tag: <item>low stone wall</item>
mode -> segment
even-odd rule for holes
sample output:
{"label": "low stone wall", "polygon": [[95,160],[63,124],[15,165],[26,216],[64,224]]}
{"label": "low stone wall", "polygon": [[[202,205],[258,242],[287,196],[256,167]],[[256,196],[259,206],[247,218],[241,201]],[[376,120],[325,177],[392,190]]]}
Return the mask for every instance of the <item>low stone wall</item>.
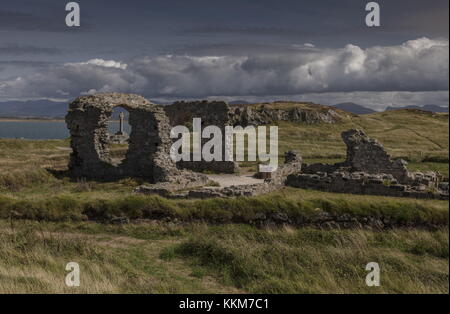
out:
{"label": "low stone wall", "polygon": [[266,179],[263,183],[236,185],[225,187],[204,187],[196,189],[186,190],[181,191],[179,187],[172,185],[166,185],[140,186],[135,191],[136,193],[151,194],[155,194],[169,198],[203,198],[226,197],[255,196],[269,193],[278,189],[285,185],[286,178],[291,174],[297,173],[301,171],[302,159],[296,151],[290,151],[285,154],[285,163],[272,173],[271,174],[271,178]]}
{"label": "low stone wall", "polygon": [[335,172],[330,174],[320,172],[315,174],[310,174],[302,173],[289,175],[286,182],[286,185],[299,188],[308,189],[312,189],[330,192],[339,193],[374,195],[398,197],[406,197],[440,199],[448,199],[448,194],[425,188],[424,185],[413,186],[398,184],[397,180],[392,175],[386,174],[371,175],[366,173]]}
{"label": "low stone wall", "polygon": [[176,163],[177,167],[181,169],[185,169],[190,170],[196,172],[209,172],[218,173],[231,174],[236,173],[239,169],[238,163],[231,161],[213,161],[208,162],[204,161],[180,161]]}

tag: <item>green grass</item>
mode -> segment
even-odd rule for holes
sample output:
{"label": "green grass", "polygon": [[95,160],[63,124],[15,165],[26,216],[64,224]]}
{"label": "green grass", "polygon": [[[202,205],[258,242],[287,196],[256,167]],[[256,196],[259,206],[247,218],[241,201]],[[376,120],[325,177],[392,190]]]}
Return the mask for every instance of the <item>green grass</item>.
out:
{"label": "green grass", "polygon": [[[200,273],[213,275],[223,282],[254,293],[446,293],[448,289],[448,271],[444,268],[448,266],[448,236],[445,230],[430,233],[419,231],[391,231],[380,233],[365,231],[323,231],[308,229],[259,230],[243,226],[229,225],[223,227],[205,228],[202,234],[196,234],[180,244],[175,245],[162,252],[161,257],[170,260],[176,258],[189,259],[193,268],[200,268]],[[380,264],[381,272],[381,287],[366,287],[364,279],[367,273],[364,268],[368,262],[376,262]]]}
{"label": "green grass", "polygon": [[[158,253],[165,247],[178,241],[169,236],[159,241],[143,241],[130,236],[117,237],[117,235],[103,234],[94,235],[77,232],[57,231],[58,225],[44,225],[33,222],[23,222],[13,226],[0,220],[0,249],[2,253],[0,257],[0,293],[187,293],[192,292],[203,293],[234,292],[233,287],[226,287],[215,281],[201,279],[187,275],[190,269],[182,263],[174,263],[168,264],[158,258]],[[81,287],[65,287],[64,280],[66,275],[65,264],[74,261],[80,265],[81,277]],[[96,228],[101,230],[102,226]]]}
{"label": "green grass", "polygon": [[[118,226],[81,222],[52,223],[29,221],[13,222],[0,219],[0,293],[220,293],[448,293],[448,229],[444,228],[433,232],[416,230],[394,230],[383,232],[356,230],[321,230],[306,228],[259,229],[247,225],[231,224],[216,226],[204,224],[171,224],[155,222]],[[81,270],[81,286],[71,288],[64,286],[65,265],[71,261],[78,262]],[[378,262],[381,269],[381,287],[367,287],[365,283],[365,265],[370,262]]]}
{"label": "green grass", "polygon": [[332,163],[336,160],[345,160],[346,148],[340,136],[342,131],[352,128],[362,129],[371,137],[377,139],[394,158],[403,158],[413,163],[413,170],[438,170],[448,177],[448,143],[449,139],[448,124],[448,114],[435,114],[406,110],[396,111],[349,117],[335,124],[328,124],[302,125],[284,122],[279,124],[279,139],[280,153],[293,149],[299,150],[304,159],[315,160]]}
{"label": "green grass", "polygon": [[388,218],[397,224],[404,225],[448,225],[448,202],[444,201],[420,200],[401,198],[337,194],[288,188],[263,196],[229,199],[185,200],[170,200],[157,196],[100,194],[94,194],[90,192],[49,197],[19,199],[0,195],[0,218],[7,218],[12,217],[48,221],[79,221],[88,219],[103,221],[108,221],[115,217],[128,217],[132,219],[159,219],[167,217],[184,221],[205,221],[213,223],[232,223],[237,222],[253,224],[260,214],[268,215],[279,213],[286,214],[294,224],[300,224],[313,222],[315,218],[323,212],[339,215],[348,214],[358,218],[369,217]]}
{"label": "green grass", "polygon": [[[244,293],[448,293],[448,202],[444,201],[341,194],[288,188],[266,195],[248,198],[196,200],[170,200],[155,196],[134,195],[131,190],[145,181],[129,178],[114,182],[74,181],[64,175],[70,152],[69,140],[37,141],[0,139],[0,293]],[[363,128],[369,136],[379,140],[393,157],[407,159],[411,171],[438,171],[448,178],[448,115],[401,110],[362,116],[346,115],[339,123],[310,125],[287,123],[279,123],[280,157],[286,150],[297,149],[307,163],[319,162],[332,163],[345,160],[345,147],[339,133],[350,128]],[[366,217],[386,218],[398,225],[410,227],[384,231],[358,230],[320,230],[311,227],[317,217],[325,212],[340,215],[347,214],[358,219]],[[65,264],[71,261],[79,262],[82,268],[82,287],[75,289],[64,286]],[[255,218],[276,213],[286,214],[292,223],[289,227],[255,228]],[[375,261],[381,266],[381,287],[371,288],[364,285],[365,264]],[[108,222],[114,217],[131,217],[132,224],[116,225],[92,221]],[[127,147],[123,145],[112,145],[112,157],[122,157]],[[243,162],[243,170],[256,171],[256,163]]]}

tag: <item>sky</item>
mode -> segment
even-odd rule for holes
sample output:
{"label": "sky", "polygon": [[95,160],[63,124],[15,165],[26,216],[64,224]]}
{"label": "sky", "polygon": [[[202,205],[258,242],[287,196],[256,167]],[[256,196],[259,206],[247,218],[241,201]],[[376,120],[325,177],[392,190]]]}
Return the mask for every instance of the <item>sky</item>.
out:
{"label": "sky", "polygon": [[258,101],[287,100],[310,101],[328,105],[344,102],[355,102],[380,111],[390,105],[419,105],[432,104],[448,106],[449,100],[449,31],[448,0],[393,0],[377,1],[381,9],[381,27],[367,27],[365,23],[367,0],[286,0],[280,1],[270,0],[78,0],[81,10],[81,26],[69,28],[65,23],[67,0],[0,0],[0,101],[41,99],[70,100],[81,95],[104,92],[120,92],[141,94],[154,102],[164,103],[180,99],[212,99]]}

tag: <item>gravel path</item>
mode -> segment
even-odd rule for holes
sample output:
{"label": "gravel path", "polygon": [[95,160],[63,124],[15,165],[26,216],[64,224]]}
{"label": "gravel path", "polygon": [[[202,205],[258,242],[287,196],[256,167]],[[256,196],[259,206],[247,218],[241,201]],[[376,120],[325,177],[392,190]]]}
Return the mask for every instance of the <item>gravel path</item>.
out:
{"label": "gravel path", "polygon": [[229,174],[218,175],[214,174],[215,175],[208,175],[209,179],[216,182],[220,184],[221,187],[227,187],[235,185],[242,185],[253,184],[262,183],[265,181],[262,179],[258,179],[254,178],[250,175],[246,175],[240,176]]}

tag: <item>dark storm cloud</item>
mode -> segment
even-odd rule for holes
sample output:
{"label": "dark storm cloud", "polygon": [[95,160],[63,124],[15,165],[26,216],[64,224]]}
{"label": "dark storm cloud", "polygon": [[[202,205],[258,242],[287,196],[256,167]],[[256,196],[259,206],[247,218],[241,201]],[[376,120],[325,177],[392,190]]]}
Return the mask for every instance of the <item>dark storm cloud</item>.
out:
{"label": "dark storm cloud", "polygon": [[274,54],[239,56],[206,56],[168,55],[135,58],[126,63],[112,60],[93,59],[86,62],[68,63],[60,66],[52,65],[49,69],[11,80],[0,82],[0,98],[33,97],[60,97],[64,95],[72,97],[85,93],[106,92],[114,91],[139,93],[149,97],[205,97],[213,95],[235,96],[293,95],[304,93],[356,92],[361,91],[379,92],[394,91],[437,91],[448,90],[448,74],[449,44],[448,40],[435,40],[422,38],[394,46],[376,46],[364,49],[351,44],[339,49],[326,49],[300,50],[295,54]]}
{"label": "dark storm cloud", "polygon": [[[72,33],[83,32],[92,30],[92,25],[89,20],[89,14],[83,15],[83,23],[82,27],[73,27],[69,28],[65,23],[65,17],[68,12],[65,11],[65,5],[69,2],[54,1],[50,3],[47,1],[39,1],[33,2],[27,1],[25,2],[16,0],[4,5],[2,3],[3,9],[0,9],[0,31],[31,32],[55,32],[71,34]],[[21,10],[15,10],[15,4],[20,5],[22,2]],[[6,9],[10,6],[11,10]]]}
{"label": "dark storm cloud", "polygon": [[59,48],[40,47],[29,45],[9,44],[5,44],[7,45],[0,45],[0,55],[2,54],[13,55],[25,55],[23,54],[38,55],[42,54],[51,55],[57,55],[62,53],[62,52]]}
{"label": "dark storm cloud", "polygon": [[30,13],[26,13],[0,10],[0,30],[5,31],[5,30],[12,31],[36,31],[55,32],[59,32],[66,31],[67,27],[59,20],[52,16],[38,16],[34,14]]}
{"label": "dark storm cloud", "polygon": [[12,66],[23,67],[42,68],[47,68],[52,64],[51,62],[41,61],[34,61],[16,60],[4,60],[0,61],[0,66]]}
{"label": "dark storm cloud", "polygon": [[449,1],[445,0],[427,1],[417,0],[405,2],[401,1],[395,1],[383,0],[378,2],[382,5],[383,11],[382,11],[385,21],[385,27],[394,31],[400,33],[437,37],[444,37],[448,38],[449,34]]}
{"label": "dark storm cloud", "polygon": [[[134,0],[126,2],[117,0],[80,0],[82,29],[68,28],[64,22],[66,1],[50,0],[16,0],[3,3],[0,12],[0,52],[21,55],[24,60],[0,65],[5,68],[0,84],[0,98],[61,97],[74,97],[84,93],[114,91],[139,93],[149,97],[205,97],[217,95],[228,97],[264,97],[274,95],[285,97],[301,94],[373,93],[421,92],[439,92],[448,90],[448,0],[380,0],[382,28],[370,28],[365,25],[365,4],[369,1],[351,0],[230,0],[226,1],[200,0]],[[24,63],[28,62],[53,62],[52,64]]]}
{"label": "dark storm cloud", "polygon": [[174,49],[173,53],[180,55],[187,54],[197,56],[212,56],[225,55],[240,56],[248,54],[252,55],[259,54],[279,54],[283,55],[299,53],[300,50],[306,51],[310,51],[315,49],[313,45],[309,43],[288,45],[284,44],[277,44],[263,43],[259,44],[243,43],[231,43],[229,44],[221,43],[219,44],[210,44],[188,45]]}
{"label": "dark storm cloud", "polygon": [[275,27],[261,26],[202,26],[185,30],[184,33],[193,34],[233,34],[238,34],[266,36],[285,36],[289,37],[296,36],[301,36],[310,35],[310,32],[303,31],[299,29],[279,28]]}
{"label": "dark storm cloud", "polygon": [[[373,45],[374,41],[380,44],[391,44],[413,38],[424,37],[434,38],[439,37],[448,38],[448,0],[424,1],[420,0],[378,1],[381,7],[381,14],[382,28],[370,28],[365,25],[365,6],[368,1],[343,0],[339,1],[328,0],[318,1],[297,0],[293,1],[270,1],[263,0],[255,2],[244,2],[243,11],[233,13],[223,7],[217,10],[231,17],[228,21],[212,18],[199,20],[194,27],[184,29],[185,33],[198,39],[200,36],[213,38],[222,37],[227,40],[244,41],[250,43],[265,37],[272,42],[285,42],[290,39],[299,42],[312,42],[321,46],[340,46],[344,43],[353,43],[365,47]],[[234,6],[239,8],[239,3]]]}

